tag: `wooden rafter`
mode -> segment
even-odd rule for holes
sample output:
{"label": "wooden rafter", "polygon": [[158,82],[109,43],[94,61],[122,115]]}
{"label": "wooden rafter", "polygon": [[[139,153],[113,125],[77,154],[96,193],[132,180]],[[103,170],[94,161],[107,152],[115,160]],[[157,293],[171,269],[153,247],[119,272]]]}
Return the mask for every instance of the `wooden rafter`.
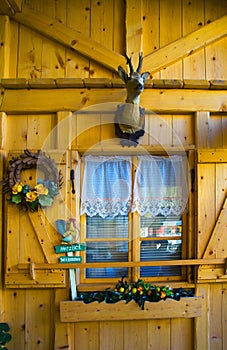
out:
{"label": "wooden rafter", "polygon": [[227,35],[227,14],[213,22],[183,37],[150,54],[145,56],[143,62],[143,70],[148,70],[152,73],[158,72],[162,69],[167,67],[176,62],[192,54],[203,47],[212,43],[218,40]]}
{"label": "wooden rafter", "polygon": [[13,15],[17,12],[21,10],[21,6],[22,0],[1,0],[0,3],[0,14],[6,15],[10,15],[9,16]]}
{"label": "wooden rafter", "polygon": [[48,17],[35,11],[31,9],[25,5],[23,5],[22,12],[15,14],[12,18],[16,21],[56,41],[63,45],[72,49],[92,59],[114,71],[116,71],[119,64],[125,66],[125,57],[109,49],[97,42],[80,33],[80,32],[74,29],[68,27],[63,24],[58,20]]}
{"label": "wooden rafter", "polygon": [[[41,113],[45,112],[52,113],[63,110],[76,111],[80,110],[92,105],[102,104],[103,109],[105,103],[108,111],[109,103],[112,109],[114,102],[117,110],[117,104],[125,100],[126,93],[124,89],[120,88],[111,88],[107,95],[107,89],[103,88],[87,89],[89,88],[78,88],[74,89],[68,88],[63,89],[53,88],[46,89],[20,89],[19,91],[15,89],[6,89],[2,91],[2,97],[0,97],[0,111],[8,113]],[[162,112],[194,112],[198,111],[223,112],[227,112],[227,96],[226,91],[210,90],[168,89],[163,90],[157,89],[145,89],[141,97],[141,103],[147,111]]]}
{"label": "wooden rafter", "polygon": [[[55,19],[50,18],[31,9],[23,4],[22,11],[10,16],[16,21],[60,43],[65,46],[70,48],[96,61],[100,64],[105,66],[111,70],[116,71],[119,64],[125,66],[125,60],[124,56],[109,49],[97,42],[82,34],[78,31],[66,26]],[[208,45],[222,38],[227,35],[227,29],[226,25],[227,19],[227,14],[213,22],[163,47],[156,51],[145,56],[143,63],[143,69],[154,73],[192,54],[206,45]],[[136,53],[142,49],[142,26],[141,15],[133,25],[133,34],[131,29],[126,31],[127,39],[127,51]],[[133,10],[129,1],[127,5],[126,28],[131,27],[131,14]],[[131,35],[136,35],[136,48],[130,45]]]}

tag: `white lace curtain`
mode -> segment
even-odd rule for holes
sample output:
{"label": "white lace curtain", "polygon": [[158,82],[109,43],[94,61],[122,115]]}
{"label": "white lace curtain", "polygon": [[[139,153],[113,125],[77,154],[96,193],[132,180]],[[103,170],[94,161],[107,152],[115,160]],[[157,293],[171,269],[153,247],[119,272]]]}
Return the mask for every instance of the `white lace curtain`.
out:
{"label": "white lace curtain", "polygon": [[150,214],[153,216],[161,215],[166,216],[172,214],[180,216],[184,210],[187,203],[187,178],[183,164],[183,158],[180,156],[172,156],[168,158],[164,157],[151,156],[140,156],[135,178],[133,196],[132,211],[137,211],[142,216],[146,214]]}
{"label": "white lace curtain", "polygon": [[84,173],[81,198],[81,214],[85,213],[90,216],[98,215],[104,218],[108,216],[113,217],[121,214],[123,215],[129,212],[132,200],[132,179],[131,172],[132,166],[130,157],[123,157],[117,156],[113,157],[99,156],[86,156],[84,161],[85,161]]}
{"label": "white lace curtain", "polygon": [[180,215],[185,208],[187,201],[187,180],[184,172],[183,159],[179,156],[175,156],[167,158],[147,155],[148,156],[138,156],[138,163],[133,186],[132,183],[132,158],[123,156],[113,156],[109,157],[103,156],[86,156],[84,160],[85,164],[81,198],[81,215],[85,213],[89,216],[99,215],[104,218],[108,216],[113,217],[122,214],[122,215],[137,211],[140,215],[144,215],[148,213],[153,216],[162,215],[166,216],[171,214]]}

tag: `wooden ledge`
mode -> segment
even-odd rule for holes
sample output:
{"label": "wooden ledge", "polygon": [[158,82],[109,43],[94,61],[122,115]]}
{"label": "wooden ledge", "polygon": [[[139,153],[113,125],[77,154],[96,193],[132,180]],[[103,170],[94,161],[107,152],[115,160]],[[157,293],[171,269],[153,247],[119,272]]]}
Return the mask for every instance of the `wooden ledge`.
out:
{"label": "wooden ledge", "polygon": [[180,301],[170,299],[162,300],[158,302],[145,302],[144,311],[133,301],[131,301],[127,304],[123,301],[112,304],[93,302],[89,304],[85,304],[81,301],[60,301],[60,318],[61,322],[72,322],[95,321],[107,321],[124,320],[157,319],[182,318],[192,318],[201,316],[202,306],[202,297],[186,297],[180,299]]}
{"label": "wooden ledge", "polygon": [[[71,88],[125,88],[125,84],[121,79],[91,78],[79,79],[81,78],[61,78],[51,79],[47,78],[39,79],[29,79],[21,78],[17,79],[9,78],[0,79],[0,87],[7,89],[48,89]],[[179,89],[218,90],[227,90],[227,80],[192,80],[162,79],[148,79],[145,84],[145,89]]]}

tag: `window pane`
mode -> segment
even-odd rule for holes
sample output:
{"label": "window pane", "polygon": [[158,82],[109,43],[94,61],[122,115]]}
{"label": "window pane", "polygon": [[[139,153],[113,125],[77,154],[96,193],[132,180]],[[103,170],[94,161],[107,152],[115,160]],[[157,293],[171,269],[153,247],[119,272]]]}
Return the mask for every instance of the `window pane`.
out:
{"label": "window pane", "polygon": [[[128,242],[123,242],[120,241],[116,242],[88,242],[86,250],[86,262],[127,262],[128,260]],[[86,278],[109,278],[127,276],[128,274],[128,268],[87,268],[86,271]]]}
{"label": "window pane", "polygon": [[152,216],[147,214],[147,215],[141,217],[140,234],[141,237],[155,237],[164,236],[166,237],[177,236],[181,237],[182,233],[182,219],[175,216],[171,216],[163,217],[165,216],[150,217]]}
{"label": "window pane", "polygon": [[[87,215],[86,224],[86,262],[128,262],[128,241],[120,241],[121,238],[128,239],[128,215],[119,215],[115,217],[109,217],[103,218],[99,216],[89,217]],[[123,276],[128,276],[128,268],[90,268],[86,269],[86,278],[120,278]],[[119,237],[119,240],[113,241],[107,239],[114,239]],[[98,239],[103,239],[106,238],[104,242]],[[97,238],[97,242],[92,240]]]}
{"label": "window pane", "polygon": [[126,215],[119,215],[113,218],[111,217],[108,217],[104,219],[102,217],[98,216],[91,217],[87,216],[86,223],[86,230],[87,238],[128,238],[128,216]]}
{"label": "window pane", "polygon": [[[142,240],[140,247],[140,261],[165,260],[174,260],[182,258],[182,243],[181,239],[182,231],[182,220],[177,217],[172,216],[166,217],[159,216],[154,218],[147,216],[143,216],[141,219],[141,238],[143,237],[150,238],[147,240]],[[140,267],[140,273],[141,277],[156,276],[181,276],[181,266],[151,266],[149,267]],[[179,238],[180,239],[170,239],[173,238]]]}

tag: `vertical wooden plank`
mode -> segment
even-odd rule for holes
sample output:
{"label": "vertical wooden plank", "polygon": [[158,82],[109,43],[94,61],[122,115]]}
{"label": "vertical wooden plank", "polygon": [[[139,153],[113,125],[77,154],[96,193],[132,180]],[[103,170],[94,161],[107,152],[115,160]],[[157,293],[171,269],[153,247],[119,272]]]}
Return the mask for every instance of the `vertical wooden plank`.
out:
{"label": "vertical wooden plank", "polygon": [[223,114],[222,117],[222,134],[223,144],[223,148],[227,148],[227,115],[225,114]]}
{"label": "vertical wooden plank", "polygon": [[19,24],[13,21],[11,21],[10,24],[10,43],[13,43],[13,45],[10,45],[9,64],[9,78],[16,78],[18,77],[17,70],[18,54],[19,40]]}
{"label": "vertical wooden plank", "polygon": [[223,313],[222,304],[222,284],[216,284],[214,283],[210,285],[210,338],[210,349],[215,350],[223,349],[222,344],[222,311]]}
{"label": "vertical wooden plank", "polygon": [[101,322],[100,323],[100,350],[122,350],[123,348],[123,321],[103,322],[105,321]]}
{"label": "vertical wooden plank", "polygon": [[0,70],[0,77],[3,78],[8,78],[9,72],[9,66],[10,46],[10,21],[8,16],[5,16],[1,15],[0,18],[0,40],[1,44],[0,49],[0,63],[1,61]]}
{"label": "vertical wooden plank", "polygon": [[149,129],[149,124],[150,118],[149,114],[146,114],[145,112],[145,131],[144,135],[140,138],[140,142],[139,140],[140,145],[148,145],[149,143],[150,136],[148,131]]}
{"label": "vertical wooden plank", "polygon": [[19,211],[15,206],[14,204],[8,203],[5,208],[7,215],[7,225],[6,223],[7,228],[5,237],[6,243],[6,257],[5,255],[6,263],[6,272],[10,272],[14,270],[15,270],[19,260],[19,239],[20,235],[19,228]]}
{"label": "vertical wooden plank", "polygon": [[[80,31],[83,34],[89,37],[90,35],[90,16],[91,11],[90,0],[82,0],[84,1],[76,0],[67,0],[67,26]],[[66,77],[77,78],[89,78],[89,59],[76,53],[71,50],[66,49]]]}
{"label": "vertical wooden plank", "polygon": [[186,146],[193,145],[194,143],[194,127],[193,123],[194,119],[192,115],[174,115],[173,118],[173,140],[172,144],[175,146],[182,146],[182,145]]}
{"label": "vertical wooden plank", "polygon": [[189,350],[193,349],[194,340],[193,333],[193,319],[187,318],[182,318],[180,319],[171,319],[171,336],[170,334],[171,340],[171,344],[170,348],[173,349],[180,349]]}
{"label": "vertical wooden plank", "polygon": [[126,51],[128,56],[132,56],[132,63],[134,67],[135,71],[138,65],[138,61],[139,53],[144,51],[143,50],[142,44],[143,45],[142,35],[143,35],[142,12],[142,0],[128,0],[126,3]]}
{"label": "vertical wooden plank", "polygon": [[[183,32],[183,36],[184,36],[200,28],[204,25],[204,1],[193,1],[183,0],[183,5],[182,3],[183,9],[183,29],[182,27]],[[183,73],[184,71],[183,79],[205,79],[205,64],[204,49],[202,49],[197,52],[191,55],[183,60]]]}
{"label": "vertical wooden plank", "polygon": [[37,350],[41,348],[51,349],[52,343],[54,325],[53,324],[52,300],[53,296],[53,291],[46,289],[48,290],[42,290],[41,294],[39,290],[26,290],[25,303],[25,329],[26,333],[25,338],[25,350]]}
{"label": "vertical wooden plank", "polygon": [[75,323],[75,340],[74,349],[72,350],[99,350],[99,322],[82,322],[80,323]]}
{"label": "vertical wooden plank", "polygon": [[225,38],[224,38],[213,44],[208,46],[206,49],[206,78],[207,80],[218,79],[222,80],[220,79],[226,80],[227,77],[226,72],[227,66],[226,61],[222,59],[225,55],[227,50],[227,39]]}
{"label": "vertical wooden plank", "polygon": [[124,321],[124,349],[139,349],[137,348],[143,349],[147,349],[148,335],[148,326],[147,321],[140,320],[138,321]]}
{"label": "vertical wooden plank", "polygon": [[153,115],[149,115],[148,124],[149,141],[149,145],[159,145],[163,146],[164,145],[168,146],[167,145],[171,146],[172,144],[172,115],[163,115],[151,114]]}
{"label": "vertical wooden plank", "polygon": [[215,164],[198,164],[197,170],[198,176],[198,228],[198,258],[201,258],[207,245],[216,217],[216,188],[215,184],[216,174]]}
{"label": "vertical wooden plank", "polygon": [[148,344],[147,349],[162,350],[169,350],[170,348],[170,319],[166,319],[160,320],[162,319],[158,320],[149,320],[148,323]]}
{"label": "vertical wooden plank", "polygon": [[7,133],[6,124],[6,118],[7,118],[5,113],[4,112],[0,112],[0,149],[4,149],[6,144],[6,131]]}
{"label": "vertical wooden plank", "polygon": [[223,284],[222,301],[222,326],[223,344],[223,349],[226,349],[227,347],[227,284],[225,284],[227,283]]}
{"label": "vertical wooden plank", "polygon": [[226,196],[227,180],[227,164],[225,163],[219,163],[221,164],[216,164],[216,212],[219,213],[222,207]]}
{"label": "vertical wooden plank", "polygon": [[[159,19],[159,0],[143,0],[142,12],[143,26],[143,37],[142,35],[143,42],[142,47],[144,56],[159,49],[160,45],[159,39],[160,35]],[[153,76],[153,78],[158,79],[160,78],[160,74],[159,72],[154,74],[154,75],[150,72]]]}
{"label": "vertical wooden plank", "polygon": [[[6,149],[9,150],[22,150],[27,148],[27,127],[28,119],[26,115],[16,115],[18,116],[12,115],[8,115],[7,118],[7,130],[6,145]],[[17,123],[16,126],[17,124],[16,133],[15,130],[15,121]]]}
{"label": "vertical wooden plank", "polygon": [[222,148],[223,146],[223,140],[222,135],[223,137],[222,128],[222,116],[220,115],[214,115],[212,114],[210,118],[210,147],[213,148]]}
{"label": "vertical wooden plank", "polygon": [[[179,39],[181,36],[181,0],[161,0],[160,3],[160,48],[175,40]],[[181,61],[161,70],[161,79],[182,79],[182,61]],[[169,28],[169,30],[166,29]]]}
{"label": "vertical wooden plank", "polygon": [[9,324],[10,328],[10,334],[13,336],[9,344],[6,345],[9,350],[14,349],[25,349],[25,290],[13,290],[7,290],[5,297],[5,321]]}
{"label": "vertical wooden plank", "polygon": [[[125,20],[125,2],[120,0],[114,0],[113,5],[113,50],[119,53],[124,54],[125,44],[125,28],[123,24]],[[114,75],[118,78],[118,72]]]}
{"label": "vertical wooden plank", "polygon": [[57,117],[56,125],[57,133],[56,138],[57,136],[57,149],[64,150],[62,151],[69,149],[67,148],[71,148],[72,138],[73,138],[72,131],[72,113],[68,111],[58,111],[57,114],[56,119]]}
{"label": "vertical wooden plank", "polygon": [[206,284],[197,284],[196,291],[196,295],[201,297],[202,299],[202,313],[201,317],[199,317],[195,318],[195,349],[209,349],[211,350],[210,345],[210,331],[209,327],[210,323],[210,312],[209,314],[210,308],[210,286]]}
{"label": "vertical wooden plank", "polygon": [[60,317],[59,319],[60,313],[60,301],[62,300],[66,300],[69,298],[68,294],[68,290],[64,289],[56,289],[55,292],[55,305],[54,312],[55,318],[54,323],[55,331],[54,333],[55,337],[54,348],[57,349],[66,349],[71,347],[69,347],[68,330],[67,323],[60,322]]}
{"label": "vertical wooden plank", "polygon": [[65,24],[66,26],[67,16],[67,0],[55,0],[54,4],[55,8],[55,17],[59,22]]}
{"label": "vertical wooden plank", "polygon": [[114,114],[112,113],[106,113],[108,114],[102,113],[101,116],[100,120],[101,124],[101,128],[100,132],[101,138],[101,145],[102,143],[105,148],[105,145],[117,144],[119,143],[116,136],[115,137],[114,118]]}
{"label": "vertical wooden plank", "polygon": [[[113,27],[113,0],[106,1],[102,2],[102,1],[91,0],[91,38],[96,41],[108,48],[113,50],[113,32],[114,28]],[[90,77],[94,77],[112,78],[112,72],[105,68],[101,67],[96,63],[90,62]]]}
{"label": "vertical wooden plank", "polygon": [[42,63],[41,78],[64,78],[65,76],[66,59],[65,58],[65,48],[62,46],[52,41],[47,39],[43,39],[42,56]]}
{"label": "vertical wooden plank", "polygon": [[77,148],[77,134],[78,136],[77,127],[77,114],[74,112],[71,117],[71,134],[72,136],[71,149],[73,149]]}
{"label": "vertical wooden plank", "polygon": [[18,78],[24,78],[29,79],[40,78],[42,70],[42,44],[43,40],[41,36],[37,33],[22,25],[19,25],[19,40],[18,55],[17,70]]}
{"label": "vertical wooden plank", "polygon": [[84,114],[78,114],[77,117],[77,146],[82,146],[86,147],[87,146],[91,147],[98,144],[100,142],[101,138],[100,134],[101,130],[100,125],[100,114],[89,114],[87,118]]}
{"label": "vertical wooden plank", "polygon": [[55,115],[49,114],[47,115],[33,115],[28,117],[27,141],[27,148],[32,149],[43,149],[43,148],[45,144],[45,150],[48,149],[53,149],[55,145],[54,146],[55,140],[55,134],[50,133],[55,125]]}
{"label": "vertical wooden plank", "polygon": [[[42,55],[42,65],[41,78],[61,78],[65,77],[65,49],[63,46],[44,37],[43,36]],[[55,18],[56,13],[55,12],[55,2],[51,0],[40,0],[38,5],[39,11],[52,18]],[[37,5],[34,1],[34,5],[37,6]]]}
{"label": "vertical wooden plank", "polygon": [[[226,74],[227,66],[226,60],[221,59],[226,54],[227,46],[227,38],[224,38],[206,47],[205,51],[206,55],[206,80],[217,79],[225,79],[227,78]],[[224,15],[222,14],[226,12],[226,0],[220,0],[216,3],[215,1],[211,0],[206,0],[205,5],[205,25]]]}
{"label": "vertical wooden plank", "polygon": [[211,140],[210,139],[210,113],[208,112],[197,112],[195,116],[195,144],[197,149],[202,148],[209,148]]}

